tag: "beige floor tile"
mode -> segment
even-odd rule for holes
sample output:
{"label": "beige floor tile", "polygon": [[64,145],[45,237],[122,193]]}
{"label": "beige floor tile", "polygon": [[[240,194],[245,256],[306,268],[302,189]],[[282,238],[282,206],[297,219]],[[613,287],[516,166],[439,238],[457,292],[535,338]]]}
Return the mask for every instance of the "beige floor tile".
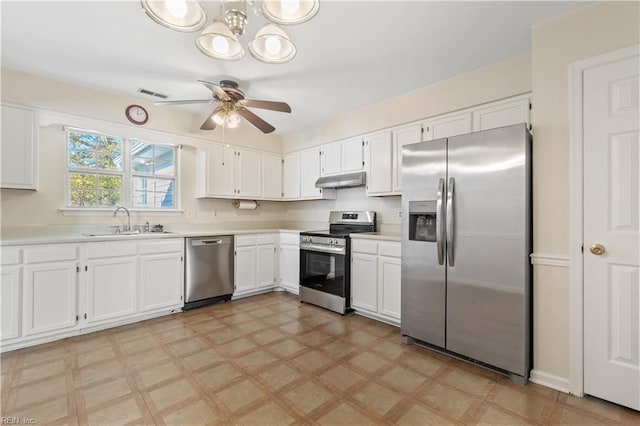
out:
{"label": "beige floor tile", "polygon": [[160,332],[179,327],[183,327],[184,323],[179,319],[174,316],[170,316],[149,321],[149,325],[152,330],[156,332]]}
{"label": "beige floor tile", "polygon": [[249,314],[254,317],[258,318],[262,318],[268,316],[273,315],[275,312],[267,307],[262,307],[249,311]]}
{"label": "beige floor tile", "polygon": [[80,336],[69,340],[76,352],[83,352],[89,350],[94,350],[101,346],[107,345],[111,345],[112,342],[109,335],[106,331],[102,331],[88,334],[89,335]]}
{"label": "beige floor tile", "polygon": [[371,344],[374,340],[378,339],[378,337],[370,333],[363,331],[356,331],[349,334],[343,339],[353,344],[364,346]]}
{"label": "beige floor tile", "polygon": [[344,391],[357,383],[363,379],[362,375],[348,368],[341,365],[339,365],[327,371],[320,376],[324,381],[332,386],[339,391]]}
{"label": "beige floor tile", "polygon": [[80,369],[80,377],[83,385],[86,386],[97,381],[103,380],[108,378],[119,377],[126,373],[126,369],[122,363],[117,359],[114,359],[109,361],[97,364],[93,364],[87,367]]}
{"label": "beige floor tile", "polygon": [[142,418],[143,414],[133,398],[132,398],[117,404],[95,410],[88,413],[88,417],[89,425],[97,425],[95,426],[107,425],[111,426],[124,425]]}
{"label": "beige floor tile", "polygon": [[200,400],[200,401],[166,415],[161,418],[167,426],[181,426],[185,425],[194,426],[212,424],[219,424],[219,418],[213,410],[209,407],[205,401]]}
{"label": "beige floor tile", "polygon": [[[525,421],[525,420],[512,415],[502,410],[496,409],[498,408],[488,407],[485,412],[480,418],[478,422],[479,425],[485,425],[489,426],[496,425],[505,425],[511,426],[532,424]],[[584,425],[585,423],[581,423]]]}
{"label": "beige floor tile", "polygon": [[319,407],[331,399],[332,395],[330,390],[309,380],[287,392],[283,395],[303,414],[307,414]]}
{"label": "beige floor tile", "polygon": [[400,342],[394,343],[387,340],[378,340],[375,345],[371,345],[370,349],[386,357],[394,359],[400,356],[404,353],[405,349],[401,346]]}
{"label": "beige floor tile", "polygon": [[98,362],[109,360],[116,358],[116,354],[112,347],[106,346],[94,350],[80,353],[76,356],[78,364],[81,368]]}
{"label": "beige floor tile", "polygon": [[178,366],[174,362],[170,361],[141,370],[138,373],[142,386],[146,388],[153,386],[166,380],[180,376],[182,372]]}
{"label": "beige floor tile", "polygon": [[209,347],[209,343],[203,339],[198,337],[193,337],[195,338],[183,340],[172,343],[169,346],[172,352],[180,356],[184,356],[189,354],[207,349]]}
{"label": "beige floor tile", "polygon": [[162,331],[157,334],[161,340],[165,343],[169,343],[189,338],[193,338],[195,335],[192,331],[187,328],[183,326],[181,327],[177,327]]}
{"label": "beige floor tile", "polygon": [[570,395],[563,395],[561,399],[563,403],[574,408],[581,410],[618,422],[622,421],[622,416],[623,408],[610,403],[587,396],[582,398],[577,397]]}
{"label": "beige floor tile", "polygon": [[340,425],[365,425],[376,424],[377,421],[368,417],[353,407],[346,403],[343,403],[319,419],[318,422],[321,425],[331,426]]}
{"label": "beige floor tile", "polygon": [[341,358],[358,350],[351,344],[342,340],[336,340],[323,345],[321,349],[328,353],[337,358]]}
{"label": "beige floor tile", "polygon": [[277,360],[277,358],[269,353],[265,351],[261,350],[257,350],[234,360],[239,364],[239,365],[246,369],[253,371],[273,362]]}
{"label": "beige floor tile", "polygon": [[265,382],[273,388],[277,390],[302,377],[302,374],[297,370],[282,362],[281,362],[276,365],[270,367],[259,373],[258,376]]}
{"label": "beige floor tile", "polygon": [[363,404],[367,410],[372,411],[381,416],[384,415],[405,397],[401,394],[391,390],[376,383],[372,383],[363,389],[354,394],[354,398]]}
{"label": "beige floor tile", "polygon": [[453,423],[435,412],[423,406],[415,404],[395,423],[401,426],[407,425],[407,426],[430,425],[452,425]]}
{"label": "beige floor tile", "polygon": [[[233,325],[246,323],[255,319],[253,317],[247,313],[242,312],[244,313],[238,313],[225,317],[224,321],[228,323]],[[248,310],[250,309],[249,307]]]}
{"label": "beige floor tile", "polygon": [[207,389],[212,389],[236,379],[242,376],[242,372],[229,363],[223,363],[218,365],[194,374],[194,375],[202,386]]}
{"label": "beige floor tile", "polygon": [[319,369],[324,367],[332,362],[332,360],[326,356],[317,351],[313,351],[306,352],[292,359],[296,365],[305,370],[311,371],[315,371]]}
{"label": "beige floor tile", "polygon": [[218,363],[225,359],[213,349],[207,349],[207,350],[193,354],[182,359],[187,367],[191,370],[195,370]]}
{"label": "beige floor tile", "polygon": [[234,328],[240,331],[244,335],[256,332],[257,331],[265,329],[269,326],[263,322],[256,320],[255,321],[251,321],[244,323],[238,324],[234,324]]}
{"label": "beige floor tile", "polygon": [[155,406],[159,410],[161,410],[184,400],[197,396],[198,392],[196,388],[186,379],[182,379],[175,382],[172,382],[150,392],[148,392]]}
{"label": "beige floor tile", "polygon": [[283,425],[289,425],[295,422],[295,419],[291,416],[282,408],[272,401],[244,416],[240,420],[240,424],[251,426],[260,425],[271,425],[276,426]]}
{"label": "beige floor tile", "polygon": [[487,395],[494,383],[488,379],[481,376],[459,368],[454,368],[447,372],[446,372],[442,380],[446,383],[466,392],[472,393],[477,396],[483,396]]}
{"label": "beige floor tile", "polygon": [[162,348],[156,348],[143,353],[136,354],[126,357],[126,362],[130,368],[138,370],[155,363],[168,360],[169,358],[168,354],[164,352]]}
{"label": "beige floor tile", "polygon": [[390,364],[388,361],[377,356],[366,352],[363,352],[348,360],[349,364],[353,366],[364,370],[370,372],[368,373],[373,373]]}
{"label": "beige floor tile", "polygon": [[150,335],[152,331],[143,324],[132,324],[115,329],[113,333],[119,342],[123,342],[131,340],[142,339]]}
{"label": "beige floor tile", "polygon": [[284,338],[286,336],[282,332],[276,329],[267,329],[251,335],[249,338],[260,345],[265,345],[280,339]]}
{"label": "beige floor tile", "polygon": [[241,382],[228,387],[223,390],[215,393],[216,395],[225,405],[232,412],[252,404],[267,397],[267,394],[260,389],[256,384],[248,380],[245,380]]}
{"label": "beige floor tile", "polygon": [[56,345],[53,343],[54,346],[49,346],[45,348],[41,349],[37,349],[29,352],[25,354],[23,366],[25,367],[31,366],[35,364],[47,361],[53,361],[63,359],[65,354],[65,349],[63,345]]}
{"label": "beige floor tile", "polygon": [[52,378],[42,381],[36,382],[17,388],[15,407],[23,407],[46,400],[55,396],[61,396],[67,393],[66,386],[66,379],[64,375]]}
{"label": "beige floor tile", "polygon": [[220,347],[220,351],[228,356],[237,356],[250,350],[256,348],[256,345],[249,340],[245,338],[242,338],[232,341],[226,343]]}
{"label": "beige floor tile", "polygon": [[120,377],[108,382],[86,388],[82,390],[86,408],[91,408],[107,401],[109,401],[131,393],[131,389],[129,386],[126,378]]}
{"label": "beige floor tile", "polygon": [[191,328],[196,332],[204,334],[208,334],[216,330],[226,327],[226,325],[217,320],[213,319],[209,319],[209,320],[198,324],[192,325]]}
{"label": "beige floor tile", "polygon": [[288,358],[306,348],[306,346],[296,341],[289,338],[289,339],[284,340],[273,343],[269,345],[270,349],[277,354],[288,359]]}
{"label": "beige floor tile", "polygon": [[334,336],[339,336],[347,332],[348,330],[346,326],[343,322],[330,322],[330,323],[323,325],[321,328],[323,331]]}
{"label": "beige floor tile", "polygon": [[120,344],[121,351],[125,356],[148,351],[159,346],[158,342],[151,336],[148,336],[143,338],[133,340]]}
{"label": "beige floor tile", "polygon": [[332,336],[317,330],[311,331],[300,335],[298,338],[302,343],[309,345],[315,346],[322,345],[332,338]]}
{"label": "beige floor tile", "polygon": [[382,376],[381,380],[402,392],[409,393],[413,392],[426,381],[425,377],[413,371],[401,366],[397,366]]}
{"label": "beige floor tile", "polygon": [[[20,409],[9,412],[3,412],[3,416],[14,417],[21,419],[21,424],[26,424],[23,419],[32,419],[36,425],[50,423],[68,416],[69,414],[70,416],[67,397],[65,396],[55,400],[31,406],[27,408]],[[1,423],[6,424],[6,422]]]}
{"label": "beige floor tile", "polygon": [[227,327],[222,329],[217,329],[212,332],[208,334],[209,339],[215,344],[222,344],[232,340],[239,339],[242,335],[232,329]]}
{"label": "beige floor tile", "polygon": [[429,376],[433,376],[437,375],[441,368],[446,365],[445,363],[433,356],[432,353],[425,349],[421,349],[420,351],[412,351],[404,353],[398,360],[398,361],[419,371]]}
{"label": "beige floor tile", "polygon": [[421,399],[428,403],[439,410],[445,412],[455,418],[460,419],[464,416],[465,412],[470,408],[476,399],[470,395],[450,387],[439,384],[436,384],[428,388],[424,393],[420,395]]}
{"label": "beige floor tile", "polygon": [[293,318],[283,313],[279,313],[268,317],[266,317],[262,320],[267,324],[271,326],[282,326],[282,325],[291,323],[293,320]]}
{"label": "beige floor tile", "polygon": [[546,400],[503,386],[499,386],[487,399],[505,409],[513,412],[518,415],[536,422],[548,421],[551,416],[551,404],[548,404]]}
{"label": "beige floor tile", "polygon": [[65,373],[65,363],[63,359],[39,364],[34,366],[20,370],[18,374],[17,381],[17,385],[23,385],[33,381]]}

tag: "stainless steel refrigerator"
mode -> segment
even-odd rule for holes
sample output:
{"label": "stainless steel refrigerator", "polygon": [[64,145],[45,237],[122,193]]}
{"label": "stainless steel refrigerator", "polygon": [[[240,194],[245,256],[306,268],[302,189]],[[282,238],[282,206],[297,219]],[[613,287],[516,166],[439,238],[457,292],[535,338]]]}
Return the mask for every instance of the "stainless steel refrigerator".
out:
{"label": "stainless steel refrigerator", "polygon": [[531,366],[530,342],[531,338],[531,269],[529,256],[531,252],[531,137],[525,123],[511,126],[431,141],[405,145],[402,151],[402,280],[401,330],[404,343],[417,343],[500,370],[517,382],[526,383]]}

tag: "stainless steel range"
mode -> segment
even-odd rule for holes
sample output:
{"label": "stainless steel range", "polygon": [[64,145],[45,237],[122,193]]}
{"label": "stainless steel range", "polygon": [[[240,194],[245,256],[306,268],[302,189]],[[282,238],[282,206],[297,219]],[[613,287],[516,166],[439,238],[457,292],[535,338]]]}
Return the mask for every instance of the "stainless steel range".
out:
{"label": "stainless steel range", "polygon": [[332,211],[329,218],[330,226],[329,230],[300,232],[300,301],[316,305],[344,315],[351,310],[350,305],[350,241],[349,234],[363,232],[376,232],[376,213],[372,211]]}

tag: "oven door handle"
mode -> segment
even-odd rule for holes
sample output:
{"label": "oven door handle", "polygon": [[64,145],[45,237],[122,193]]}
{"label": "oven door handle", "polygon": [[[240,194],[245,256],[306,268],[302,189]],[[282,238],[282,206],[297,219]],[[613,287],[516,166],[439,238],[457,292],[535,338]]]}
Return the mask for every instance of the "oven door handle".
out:
{"label": "oven door handle", "polygon": [[334,254],[339,254],[346,255],[346,247],[335,247],[317,244],[309,243],[300,243],[300,250],[303,250],[313,252],[320,252]]}

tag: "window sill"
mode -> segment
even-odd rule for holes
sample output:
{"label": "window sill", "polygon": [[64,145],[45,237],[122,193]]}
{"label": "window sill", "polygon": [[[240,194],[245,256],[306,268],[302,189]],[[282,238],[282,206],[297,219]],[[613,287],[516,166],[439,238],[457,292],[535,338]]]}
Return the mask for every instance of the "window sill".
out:
{"label": "window sill", "polygon": [[[59,211],[61,211],[64,216],[89,216],[104,217],[113,216],[115,208],[60,208]],[[179,216],[185,213],[181,210],[167,209],[142,209],[128,208],[128,209],[133,217],[148,216]],[[125,215],[125,213],[119,213],[119,215]]]}

